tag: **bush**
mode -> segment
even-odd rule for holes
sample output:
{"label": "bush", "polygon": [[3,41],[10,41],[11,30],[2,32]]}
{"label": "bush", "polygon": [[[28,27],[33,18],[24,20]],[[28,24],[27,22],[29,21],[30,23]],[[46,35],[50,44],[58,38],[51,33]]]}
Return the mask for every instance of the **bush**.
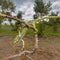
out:
{"label": "bush", "polygon": [[43,21],[39,22],[38,24],[36,24],[38,31],[38,35],[39,37],[43,37],[45,28],[45,25]]}

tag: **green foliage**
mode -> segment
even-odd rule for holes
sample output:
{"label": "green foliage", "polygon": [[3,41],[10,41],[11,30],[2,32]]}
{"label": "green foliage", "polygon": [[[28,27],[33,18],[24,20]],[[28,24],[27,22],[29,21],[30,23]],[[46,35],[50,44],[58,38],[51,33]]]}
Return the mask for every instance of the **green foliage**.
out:
{"label": "green foliage", "polygon": [[[51,3],[50,0],[47,4],[42,1],[44,0],[35,0],[34,8],[35,14],[33,17],[35,18],[33,19],[36,19],[43,16],[48,14],[51,9],[50,5],[51,7]],[[41,38],[44,34],[45,24],[44,26],[44,21],[45,20],[41,21],[37,24],[38,34]]]}
{"label": "green foliage", "polygon": [[[23,26],[21,25],[23,24],[18,21],[16,21],[15,26],[16,26],[16,30],[21,26]],[[22,19],[22,12],[20,11],[18,11],[17,16],[17,18]]]}
{"label": "green foliage", "polygon": [[[12,1],[10,0],[0,0],[0,4],[1,8],[0,9],[2,12],[0,12],[8,15],[11,16],[11,12],[14,12],[15,11],[15,7]],[[0,19],[0,25],[1,27],[1,23],[5,20],[4,19]],[[7,18],[9,21],[11,26],[12,26],[11,19]],[[2,20],[3,20],[3,21],[2,22]]]}
{"label": "green foliage", "polygon": [[44,35],[51,36],[60,36],[60,27],[58,24],[57,30],[58,28],[59,30],[58,30],[54,32],[53,31],[52,29],[54,28],[48,25],[45,25]]}
{"label": "green foliage", "polygon": [[[8,18],[10,25],[14,28],[12,21],[12,19]],[[8,12],[4,13],[10,16],[12,16],[10,12]]]}
{"label": "green foliage", "polygon": [[23,19],[22,18],[22,12],[20,11],[19,10],[17,14],[17,18]]}
{"label": "green foliage", "polygon": [[14,12],[15,8],[15,7],[12,1],[10,0],[3,0],[1,1],[2,5],[1,3],[2,11],[7,11],[5,10],[10,11]]}
{"label": "green foliage", "polygon": [[2,5],[2,0],[0,0],[0,5]]}
{"label": "green foliage", "polygon": [[35,14],[34,16],[33,14],[33,18],[36,19],[39,17]]}
{"label": "green foliage", "polygon": [[[58,21],[57,23],[58,18],[53,18],[55,19],[50,18],[49,20],[49,24],[51,28],[52,26],[53,32],[56,32],[57,30]],[[50,16],[58,16],[58,14],[53,12],[52,12]]]}
{"label": "green foliage", "polygon": [[[43,34],[44,34],[45,37],[47,35],[47,36],[52,36],[53,35],[53,36],[60,36],[60,25],[58,25],[58,29],[59,29],[59,31],[53,32],[52,27],[50,27],[49,25],[44,25],[44,27],[43,28],[42,27],[40,27],[41,24],[40,25],[37,24],[38,29],[40,27],[41,28],[43,29],[43,34],[42,34],[43,37]],[[15,25],[14,25],[14,28],[9,25],[6,24],[5,25],[2,25],[2,27],[0,28],[0,36],[5,36],[5,35],[16,35],[17,34],[17,31],[16,30],[12,30],[12,29],[15,29]],[[27,30],[27,34],[25,35],[30,36],[32,39],[34,36],[35,34],[34,31],[32,29],[29,29]],[[39,31],[39,34],[42,30]],[[39,35],[40,38],[41,36]],[[43,26],[43,25],[42,25]],[[38,26],[39,26],[39,27]]]}
{"label": "green foliage", "polygon": [[0,28],[0,36],[11,35],[16,35],[17,33],[17,31],[13,31],[12,29],[14,29],[9,25],[5,24],[1,26],[3,27]]}
{"label": "green foliage", "polygon": [[52,5],[50,1],[44,6],[44,11],[45,15],[49,14],[49,11],[52,9],[51,6]]}
{"label": "green foliage", "polygon": [[28,29],[27,31],[27,35],[28,35],[32,37],[33,37],[35,33],[34,32],[32,29]]}
{"label": "green foliage", "polygon": [[1,28],[3,20],[2,16],[1,18],[0,16],[0,28]]}
{"label": "green foliage", "polygon": [[40,22],[36,24],[36,26],[38,30],[38,35],[39,37],[43,37],[45,28],[45,23],[44,25],[43,21],[40,21]]}
{"label": "green foliage", "polygon": [[45,15],[49,14],[48,13],[51,9],[50,5],[51,7],[51,2],[50,1],[46,4],[42,1],[44,0],[35,0],[34,9],[34,10],[36,13],[38,17]]}
{"label": "green foliage", "polygon": [[43,0],[35,0],[35,4],[34,7],[35,5],[34,9],[36,13],[41,13],[42,14],[44,9],[44,5]]}

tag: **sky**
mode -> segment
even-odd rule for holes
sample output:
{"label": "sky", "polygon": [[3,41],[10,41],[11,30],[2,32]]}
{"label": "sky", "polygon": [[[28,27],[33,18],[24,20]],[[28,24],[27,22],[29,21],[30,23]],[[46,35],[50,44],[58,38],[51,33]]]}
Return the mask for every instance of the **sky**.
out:
{"label": "sky", "polygon": [[[33,19],[33,15],[35,14],[33,7],[34,7],[34,0],[13,0],[14,5],[15,3],[16,8],[16,12],[21,11],[23,12],[23,19],[28,20]],[[50,11],[56,12],[60,12],[60,0],[42,0],[46,3],[49,1],[51,1],[52,5],[51,8],[52,6],[52,10]]]}
{"label": "sky", "polygon": [[[33,18],[34,13],[35,14],[33,7],[34,7],[34,0],[12,0],[16,7],[16,12],[12,14],[15,15],[18,11],[22,11],[23,13],[23,17],[21,17],[25,20],[32,20]],[[52,6],[52,10],[51,11],[55,12],[59,12],[60,13],[60,0],[42,0],[46,3],[49,1],[51,1],[52,5],[51,8]],[[60,14],[59,14],[59,15],[60,15]]]}

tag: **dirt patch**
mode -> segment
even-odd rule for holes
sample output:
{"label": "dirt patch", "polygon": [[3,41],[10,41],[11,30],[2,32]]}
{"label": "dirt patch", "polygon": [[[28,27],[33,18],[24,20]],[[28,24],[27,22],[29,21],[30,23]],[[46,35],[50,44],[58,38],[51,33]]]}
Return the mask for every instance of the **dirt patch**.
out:
{"label": "dirt patch", "polygon": [[[28,56],[32,57],[33,60],[60,60],[60,37],[47,37],[45,38],[41,38],[39,41],[39,50],[35,53],[31,55]],[[0,37],[0,60],[7,60],[5,58],[11,55],[13,55],[19,53],[19,52],[21,48],[21,47],[22,46],[13,44],[13,42],[14,36],[3,36],[5,37]],[[35,40],[31,38],[27,37],[23,38],[25,39],[25,44],[26,42],[25,47],[26,47],[25,50],[32,50],[32,49],[34,46]],[[22,57],[13,58],[15,59],[9,59],[12,60],[30,60],[24,56],[20,56]],[[17,48],[17,46],[18,46],[18,47]],[[17,51],[16,52],[16,50],[17,50]]]}

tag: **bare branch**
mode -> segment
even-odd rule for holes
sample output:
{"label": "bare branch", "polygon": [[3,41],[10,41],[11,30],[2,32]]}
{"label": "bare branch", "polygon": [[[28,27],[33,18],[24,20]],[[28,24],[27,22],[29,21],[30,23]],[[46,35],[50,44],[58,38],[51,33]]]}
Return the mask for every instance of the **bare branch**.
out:
{"label": "bare branch", "polygon": [[[21,52],[19,54],[13,55],[8,57],[7,59],[9,59],[21,56],[27,54],[32,54],[34,52],[32,51],[25,51]],[[27,55],[27,57],[28,57],[28,56]]]}
{"label": "bare branch", "polygon": [[38,34],[35,34],[35,49],[38,49],[39,47],[38,41],[39,42],[38,38]]}
{"label": "bare branch", "polygon": [[32,29],[35,30],[33,26],[22,20],[17,18],[18,17],[14,17],[4,14],[0,13],[0,17],[13,19],[19,21],[20,23],[24,23],[27,27]]}
{"label": "bare branch", "polygon": [[29,56],[27,55],[25,56],[31,60],[34,60]]}

